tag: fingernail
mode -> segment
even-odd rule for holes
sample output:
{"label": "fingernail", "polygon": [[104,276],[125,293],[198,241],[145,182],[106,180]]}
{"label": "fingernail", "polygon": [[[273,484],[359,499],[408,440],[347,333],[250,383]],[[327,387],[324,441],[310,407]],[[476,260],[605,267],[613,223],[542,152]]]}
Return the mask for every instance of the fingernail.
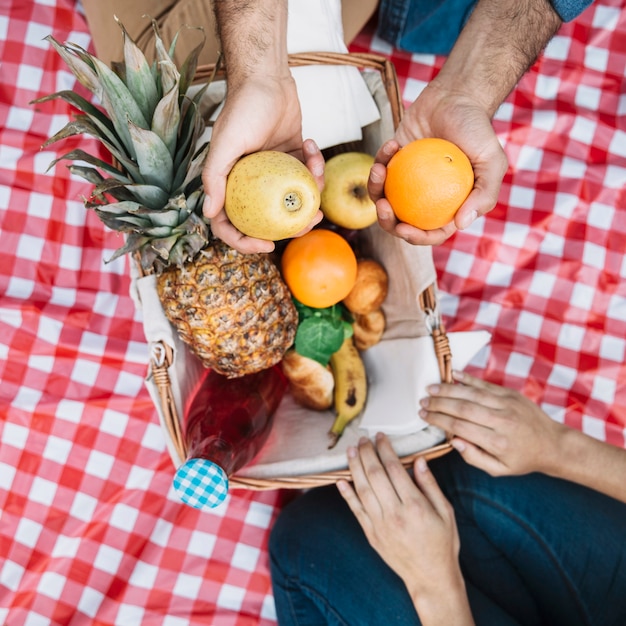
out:
{"label": "fingernail", "polygon": [[476,220],[477,216],[477,212],[474,210],[470,212],[470,214],[460,221],[459,229],[464,229],[468,227]]}
{"label": "fingernail", "polygon": [[347,449],[347,456],[350,458],[355,458],[357,455],[357,451],[355,447],[353,446],[349,446]]}
{"label": "fingernail", "polygon": [[377,432],[375,436],[376,441],[379,441],[383,439],[384,438],[384,434],[381,432]]}
{"label": "fingernail", "polygon": [[369,440],[367,437],[363,436],[361,436],[358,443],[360,444],[358,445],[363,445],[367,443]]}
{"label": "fingernail", "polygon": [[434,385],[428,385],[427,388],[428,393],[435,395],[440,392],[440,385],[436,384],[432,384]]}
{"label": "fingernail", "polygon": [[466,446],[465,443],[459,440],[455,439],[454,439],[450,442],[452,447],[456,449],[458,452],[462,452],[466,450]]}
{"label": "fingernail", "polygon": [[422,419],[426,419],[428,415],[428,411],[422,409],[419,411],[419,415]]}
{"label": "fingernail", "polygon": [[421,473],[425,473],[428,471],[428,467],[426,461],[423,457],[418,457],[417,462],[417,467],[419,472]]}
{"label": "fingernail", "polygon": [[463,380],[464,376],[464,373],[461,371],[453,370],[452,373],[453,378],[460,381]]}
{"label": "fingernail", "polygon": [[425,398],[420,399],[420,405],[423,407],[428,407],[430,400],[428,397],[423,397]]}

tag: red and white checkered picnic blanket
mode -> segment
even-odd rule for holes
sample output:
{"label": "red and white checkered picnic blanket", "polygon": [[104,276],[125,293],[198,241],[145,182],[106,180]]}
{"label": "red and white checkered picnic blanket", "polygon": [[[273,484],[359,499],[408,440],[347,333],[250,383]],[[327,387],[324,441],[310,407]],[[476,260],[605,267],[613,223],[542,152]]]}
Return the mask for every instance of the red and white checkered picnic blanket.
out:
{"label": "red and white checkered picnic blanket", "polygon": [[[148,355],[142,325],[129,294],[128,258],[105,264],[121,240],[81,205],[90,186],[71,176],[62,163],[47,171],[51,159],[70,149],[68,144],[39,151],[43,141],[67,122],[70,111],[62,101],[34,107],[28,102],[46,93],[76,87],[72,76],[42,37],[47,35],[89,46],[89,35],[74,0],[5,0],[0,8],[0,623],[8,626],[37,625],[268,625],[276,623],[265,549],[270,525],[290,492],[233,492],[226,505],[207,513],[184,506],[171,489],[173,468],[152,403],[143,385]],[[493,334],[492,345],[475,360],[470,369],[492,381],[522,390],[556,419],[622,447],[626,440],[626,11],[619,0],[600,0],[560,32],[500,109],[493,122],[511,162],[495,211],[433,251],[443,294],[441,304],[448,330],[487,329]],[[395,62],[406,103],[412,101],[441,65],[442,58],[396,53],[366,29],[352,46],[353,51],[384,52]],[[92,140],[79,137],[69,144],[92,150]]]}

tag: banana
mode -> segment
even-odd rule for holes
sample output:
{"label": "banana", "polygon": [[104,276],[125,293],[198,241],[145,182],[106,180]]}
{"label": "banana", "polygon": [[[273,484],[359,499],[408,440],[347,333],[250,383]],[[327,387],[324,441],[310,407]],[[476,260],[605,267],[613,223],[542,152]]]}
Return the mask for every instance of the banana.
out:
{"label": "banana", "polygon": [[367,394],[367,382],[365,366],[359,353],[354,344],[353,337],[345,339],[340,349],[331,356],[330,364],[335,380],[334,399],[336,418],[329,432],[330,440],[328,447],[330,449],[334,447],[343,433],[346,426],[361,413],[365,405]]}

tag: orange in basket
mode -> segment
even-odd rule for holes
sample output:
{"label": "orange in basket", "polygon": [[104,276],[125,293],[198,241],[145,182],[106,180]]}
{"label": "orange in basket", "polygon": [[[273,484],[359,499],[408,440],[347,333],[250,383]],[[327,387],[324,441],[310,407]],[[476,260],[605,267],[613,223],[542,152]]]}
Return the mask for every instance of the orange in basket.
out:
{"label": "orange in basket", "polygon": [[292,239],[287,245],[282,255],[281,266],[283,277],[293,296],[303,304],[310,307],[319,308],[329,307],[343,300],[351,290],[356,280],[357,270],[357,262],[356,257],[349,243],[340,235],[332,231],[324,229],[314,229],[303,236]]}
{"label": "orange in basket", "polygon": [[423,230],[430,230],[442,227],[450,222],[473,188],[474,176],[471,164],[467,156],[454,144],[441,138],[425,138],[413,141],[400,149],[391,159],[387,166],[387,174],[384,188],[386,196],[397,218],[401,221]]}

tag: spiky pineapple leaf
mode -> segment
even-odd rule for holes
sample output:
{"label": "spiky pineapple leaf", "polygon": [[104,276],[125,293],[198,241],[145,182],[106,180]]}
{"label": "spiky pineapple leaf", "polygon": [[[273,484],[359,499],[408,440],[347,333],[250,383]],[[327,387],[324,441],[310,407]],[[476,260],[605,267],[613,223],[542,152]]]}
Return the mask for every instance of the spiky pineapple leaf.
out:
{"label": "spiky pineapple leaf", "polygon": [[152,120],[152,131],[158,135],[166,146],[172,158],[175,156],[178,136],[178,131],[180,120],[179,93],[178,85],[167,92],[156,106]]}
{"label": "spiky pineapple leaf", "polygon": [[155,32],[155,40],[156,60],[160,76],[161,84],[161,89],[163,94],[168,93],[173,87],[178,86],[180,79],[180,75],[176,65],[166,49],[158,31],[158,28],[153,19],[153,25]]}
{"label": "spiky pineapple leaf", "polygon": [[162,259],[167,260],[169,257],[171,251],[179,240],[180,236],[179,234],[174,234],[168,237],[164,237],[153,241],[151,245],[152,248]]}
{"label": "spiky pineapple leaf", "polygon": [[170,230],[178,226],[183,214],[178,209],[166,210],[156,210],[145,207],[142,207],[134,212],[135,215],[141,216],[155,226],[167,226]]}
{"label": "spiky pineapple leaf", "polygon": [[140,260],[144,271],[149,272],[154,266],[154,262],[155,254],[145,256],[147,262],[144,267],[144,250],[150,246],[150,238],[149,238],[137,233],[129,233],[124,244],[124,245],[117,249],[114,253],[106,262],[109,263],[127,254],[130,254],[141,251]]}
{"label": "spiky pineapple leaf", "polygon": [[178,189],[185,177],[185,173],[188,168],[193,156],[194,150],[198,140],[205,128],[205,124],[198,112],[198,105],[192,100],[187,100],[187,105],[184,110],[180,125],[178,146],[176,154],[174,158],[174,169],[177,173],[177,178],[173,186],[174,189]]}
{"label": "spiky pineapple leaf", "polygon": [[94,206],[88,208],[93,208],[95,212],[104,225],[112,230],[127,234],[140,233],[144,236],[146,236],[141,220],[129,214],[123,214],[119,216],[114,216]]}
{"label": "spiky pineapple leaf", "polygon": [[64,90],[38,98],[31,101],[30,104],[38,104],[57,99],[61,99],[88,115],[95,123],[96,118],[100,122],[101,126],[107,129],[110,134],[114,131],[113,125],[107,116],[103,114],[100,109],[74,91],[70,90]]}
{"label": "spiky pineapple leaf", "polygon": [[193,82],[198,65],[200,53],[206,42],[206,36],[203,29],[199,28],[203,34],[203,39],[200,44],[190,51],[183,63],[180,69],[180,75],[179,86],[181,93],[185,94]]}
{"label": "spiky pineapple leaf", "polygon": [[128,191],[128,187],[133,185],[127,185],[119,181],[112,178],[108,178],[96,183],[91,195],[101,201],[103,205],[110,203],[110,200],[105,197],[109,195],[119,201],[127,201],[136,202],[139,200]]}
{"label": "spiky pineapple leaf", "polygon": [[133,198],[150,209],[157,210],[162,210],[168,199],[168,195],[164,190],[157,186],[153,185],[144,185],[132,184],[130,185],[126,185],[126,188]]}
{"label": "spiky pineapple leaf", "polygon": [[187,197],[187,203],[188,209],[191,213],[198,214],[201,210],[202,204],[204,197],[204,190],[200,181],[198,188],[192,192],[186,189]]}
{"label": "spiky pineapple leaf", "polygon": [[69,47],[58,42],[51,34],[43,38],[48,41],[55,49],[67,65],[79,82],[95,95],[99,92],[100,88],[98,77],[92,65],[72,51]]}
{"label": "spiky pineapple leaf", "polygon": [[121,22],[116,17],[116,20],[123,32],[124,68],[124,76],[121,77],[136,101],[146,121],[150,122],[159,99],[159,92],[149,64],[144,54],[128,34]]}
{"label": "spiky pineapple leaf", "polygon": [[163,187],[167,191],[172,191],[173,168],[174,166],[172,158],[167,147],[156,133],[140,127],[129,121],[128,125],[138,165],[146,183]]}
{"label": "spiky pineapple leaf", "polygon": [[74,175],[76,175],[95,185],[99,185],[105,180],[98,170],[92,167],[88,167],[72,164],[67,166],[69,171]]}
{"label": "spiky pineapple leaf", "polygon": [[83,161],[100,169],[108,173],[113,177],[120,181],[127,183],[133,182],[119,170],[110,164],[81,149],[75,149],[53,160],[49,165],[48,169],[52,168],[57,163],[63,160],[78,161]]}
{"label": "spiky pineapple leaf", "polygon": [[94,64],[102,86],[100,101],[110,118],[117,133],[131,157],[135,157],[134,146],[130,136],[129,121],[142,128],[146,129],[150,127],[133,96],[126,85],[112,69],[94,56]]}
{"label": "spiky pineapple leaf", "polygon": [[131,178],[140,182],[144,182],[136,164],[123,154],[119,154],[106,138],[99,133],[97,128],[87,116],[79,116],[71,121],[43,144],[42,147],[45,148],[58,141],[73,136],[85,134],[92,136],[99,140],[111,154],[115,155],[120,164]]}
{"label": "spiky pineapple leaf", "polygon": [[184,179],[181,186],[184,189],[197,178],[201,176],[204,163],[209,151],[210,146],[209,142],[206,142],[193,157],[186,170]]}
{"label": "spiky pineapple leaf", "polygon": [[107,179],[103,179],[98,182],[94,181],[96,186],[92,194],[97,197],[101,197],[105,194],[109,194],[118,201],[130,201],[144,207],[153,212],[160,212],[168,199],[167,194],[161,189],[155,186],[147,185],[126,184],[111,178]]}
{"label": "spiky pineapple leaf", "polygon": [[101,136],[105,138],[114,148],[114,156],[123,155],[127,152],[118,137],[111,121],[102,111],[84,98],[75,92],[70,90],[64,90],[37,99],[30,102],[30,104],[38,104],[56,99],[61,99],[82,111],[85,115],[77,115],[76,118],[88,118],[93,125],[101,131]]}

